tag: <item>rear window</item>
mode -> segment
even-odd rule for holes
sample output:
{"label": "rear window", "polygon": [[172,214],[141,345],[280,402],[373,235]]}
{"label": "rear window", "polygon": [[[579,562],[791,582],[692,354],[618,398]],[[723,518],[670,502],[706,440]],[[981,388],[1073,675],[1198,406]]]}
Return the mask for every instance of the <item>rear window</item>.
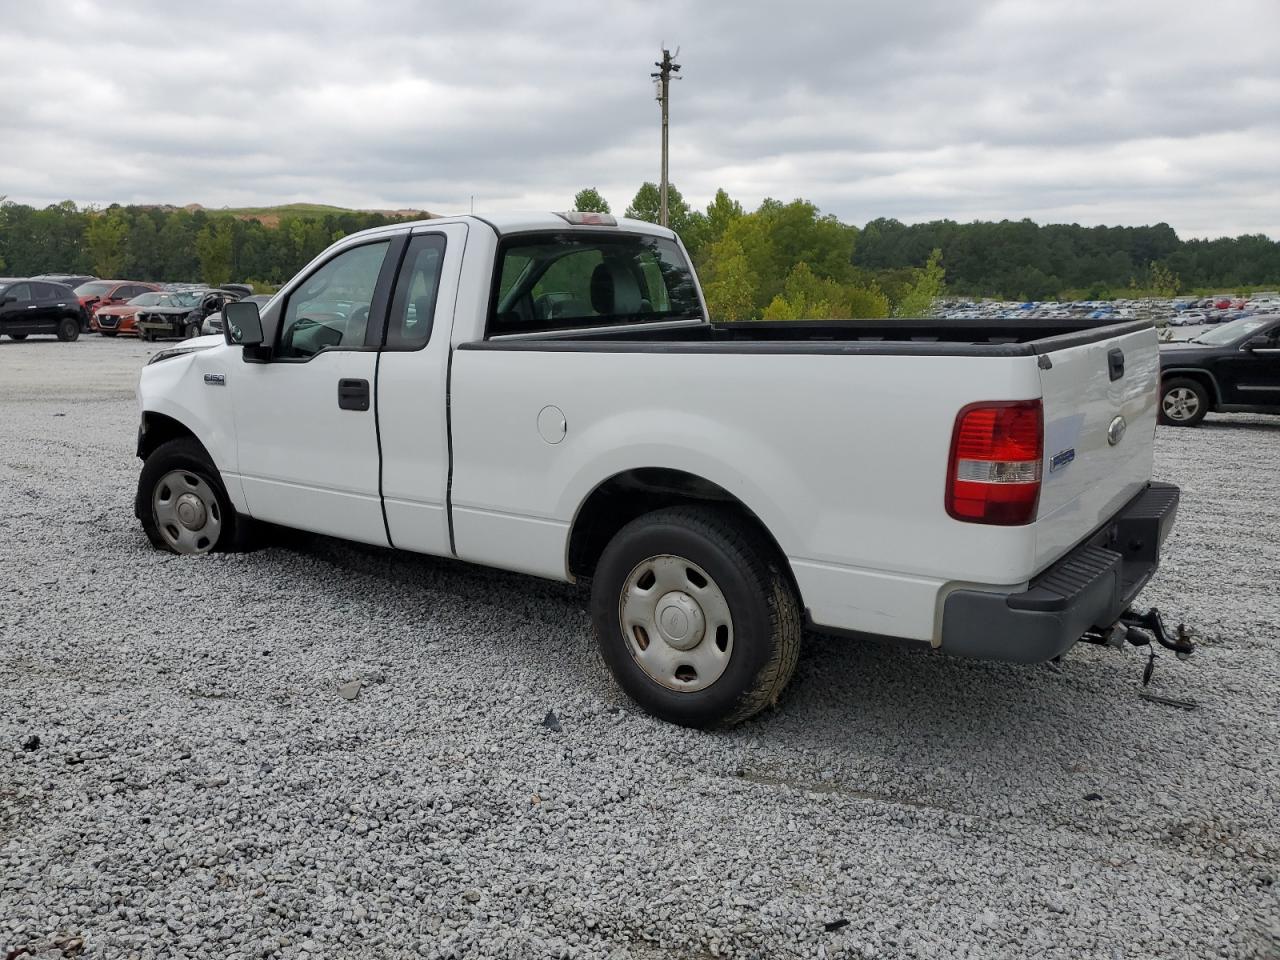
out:
{"label": "rear window", "polygon": [[82,284],[74,290],[77,297],[101,296],[113,289],[114,284],[110,282],[97,281]]}
{"label": "rear window", "polygon": [[506,239],[500,248],[495,293],[488,324],[488,335],[563,330],[701,317],[701,309],[692,275],[678,244],[664,237],[585,232],[527,235]]}

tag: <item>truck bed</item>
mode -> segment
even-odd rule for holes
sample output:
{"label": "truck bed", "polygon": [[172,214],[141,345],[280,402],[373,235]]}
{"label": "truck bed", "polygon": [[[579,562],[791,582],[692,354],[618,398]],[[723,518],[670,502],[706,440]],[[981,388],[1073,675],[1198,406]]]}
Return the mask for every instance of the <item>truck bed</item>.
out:
{"label": "truck bed", "polygon": [[1149,329],[1149,321],[1128,321],[1114,325],[1064,320],[995,320],[885,319],[881,320],[763,321],[639,325],[625,329],[556,331],[538,334],[522,334],[460,345],[468,349],[494,349],[627,352],[859,354],[889,354],[975,356],[1030,356]]}

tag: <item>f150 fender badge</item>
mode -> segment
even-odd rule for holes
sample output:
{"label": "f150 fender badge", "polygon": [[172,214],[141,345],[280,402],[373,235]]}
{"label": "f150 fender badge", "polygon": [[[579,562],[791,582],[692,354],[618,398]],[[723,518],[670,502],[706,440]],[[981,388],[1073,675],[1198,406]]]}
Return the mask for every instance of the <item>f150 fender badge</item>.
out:
{"label": "f150 fender badge", "polygon": [[1117,416],[1111,422],[1108,427],[1107,432],[1108,441],[1110,445],[1115,446],[1122,440],[1127,428],[1127,422],[1123,416]]}
{"label": "f150 fender badge", "polygon": [[204,382],[208,385],[225,385],[225,374],[207,373],[204,376]]}
{"label": "f150 fender badge", "polygon": [[1050,474],[1071,463],[1075,458],[1076,453],[1074,448],[1070,448],[1054,455],[1050,462]]}

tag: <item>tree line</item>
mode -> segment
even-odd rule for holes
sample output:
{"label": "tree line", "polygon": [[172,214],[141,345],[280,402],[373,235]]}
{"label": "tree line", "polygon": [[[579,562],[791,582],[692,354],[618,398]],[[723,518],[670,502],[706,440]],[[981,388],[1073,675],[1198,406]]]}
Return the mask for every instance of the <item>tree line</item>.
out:
{"label": "tree line", "polygon": [[357,231],[394,222],[395,216],[373,212],[345,211],[315,215],[285,213],[261,217],[200,209],[113,205],[105,209],[81,208],[69,201],[39,209],[5,200],[0,205],[0,275],[25,276],[47,273],[89,273],[103,278],[220,284],[231,281],[251,282],[268,291],[283,283],[335,240]]}
{"label": "tree line", "polygon": [[[669,221],[693,256],[714,318],[726,320],[906,316],[921,313],[940,294],[1011,299],[1087,299],[1280,286],[1280,244],[1262,235],[1183,241],[1167,223],[1138,227],[1084,227],[1073,224],[1039,225],[1029,220],[961,223],[945,220],[913,225],[880,218],[858,228],[823,212],[810,202],[767,199],[750,212],[721,189],[704,209],[694,209],[673,185],[669,191]],[[337,238],[395,221],[392,214],[354,211],[315,212],[282,208],[268,214],[152,206],[80,207],[69,201],[39,209],[5,200],[0,203],[0,275],[17,276],[52,272],[89,273],[108,278],[219,283],[235,280],[274,290]],[[657,222],[660,199],[657,185],[644,183],[624,211],[627,216]],[[609,202],[592,187],[575,195],[573,208],[611,213]]]}

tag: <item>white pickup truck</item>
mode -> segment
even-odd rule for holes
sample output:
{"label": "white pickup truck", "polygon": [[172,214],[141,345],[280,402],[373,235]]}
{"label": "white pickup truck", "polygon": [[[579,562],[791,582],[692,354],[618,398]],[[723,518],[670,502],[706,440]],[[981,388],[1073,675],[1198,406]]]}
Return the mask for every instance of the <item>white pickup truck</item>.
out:
{"label": "white pickup truck", "polygon": [[655,715],[690,726],[735,722],[774,702],[794,670],[803,628],[906,638],[959,655],[1032,663],[1058,657],[1082,638],[1113,643],[1130,603],[1153,574],[1177,509],[1178,488],[1151,482],[1159,365],[1157,335],[1146,322],[1084,327],[1068,322],[910,320],[713,324],[679,238],[658,226],[591,214],[439,218],[369,230],[334,243],[267,304],[228,304],[224,338],[203,337],[155,354],[141,375],[137,516],[156,547],[188,554],[238,548],[256,521],[568,581],[590,579],[593,623],[604,658],[626,692]]}

